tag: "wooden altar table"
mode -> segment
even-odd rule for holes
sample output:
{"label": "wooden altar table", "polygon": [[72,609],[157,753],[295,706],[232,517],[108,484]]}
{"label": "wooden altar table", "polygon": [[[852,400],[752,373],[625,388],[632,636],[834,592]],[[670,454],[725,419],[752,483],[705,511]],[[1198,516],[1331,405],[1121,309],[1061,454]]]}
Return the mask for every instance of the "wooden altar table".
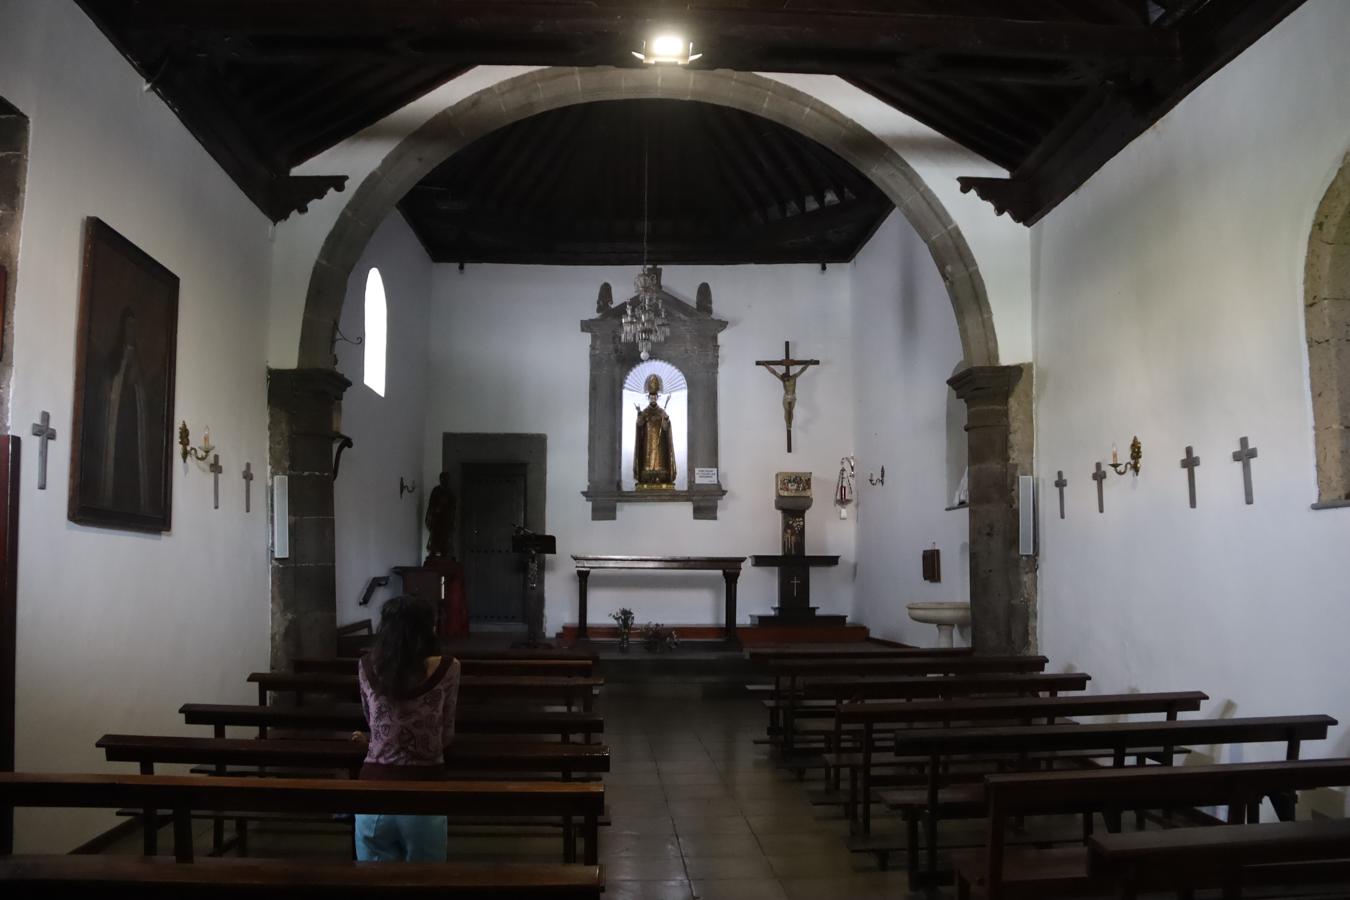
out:
{"label": "wooden altar table", "polygon": [[739,644],[736,633],[737,601],[737,584],[745,557],[706,557],[587,555],[573,555],[579,583],[577,638],[588,639],[587,615],[588,603],[587,593],[589,577],[592,571],[603,569],[699,571],[721,571],[725,583],[725,614],[724,635],[729,644]]}

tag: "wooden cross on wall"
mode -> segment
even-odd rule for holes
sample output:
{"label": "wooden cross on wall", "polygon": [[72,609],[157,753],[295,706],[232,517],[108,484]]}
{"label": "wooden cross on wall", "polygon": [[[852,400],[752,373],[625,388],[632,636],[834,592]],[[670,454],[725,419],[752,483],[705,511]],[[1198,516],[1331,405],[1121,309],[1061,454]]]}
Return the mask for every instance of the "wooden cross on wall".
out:
{"label": "wooden cross on wall", "polygon": [[223,470],[218,453],[214,457],[208,469],[213,474],[213,508],[219,510],[219,477]]}
{"label": "wooden cross on wall", "polygon": [[[782,382],[784,391],[783,404],[787,441],[786,445],[788,454],[792,452],[792,430],[794,410],[796,401],[796,383],[799,376],[812,366],[821,365],[819,359],[799,360],[791,358],[789,341],[784,342],[784,357],[779,360],[758,360],[755,365],[764,367]],[[793,373],[793,366],[801,366],[797,371]],[[776,367],[782,367],[782,372],[778,371]]]}

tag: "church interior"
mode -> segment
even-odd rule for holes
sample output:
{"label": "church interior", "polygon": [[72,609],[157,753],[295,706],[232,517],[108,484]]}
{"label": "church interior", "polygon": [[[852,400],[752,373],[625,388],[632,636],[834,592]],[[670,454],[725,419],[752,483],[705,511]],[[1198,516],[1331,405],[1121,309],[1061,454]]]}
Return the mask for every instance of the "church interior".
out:
{"label": "church interior", "polygon": [[[0,0],[0,880],[8,897],[71,896],[117,886],[143,896],[685,898],[1350,897],[1350,695],[1341,681],[1350,618],[1350,88],[1350,4],[1342,0],[197,0]],[[387,680],[403,615],[425,624],[426,691],[447,671],[454,684],[426,777],[384,780],[387,714],[416,705]],[[372,857],[365,822],[444,823],[445,852]]]}

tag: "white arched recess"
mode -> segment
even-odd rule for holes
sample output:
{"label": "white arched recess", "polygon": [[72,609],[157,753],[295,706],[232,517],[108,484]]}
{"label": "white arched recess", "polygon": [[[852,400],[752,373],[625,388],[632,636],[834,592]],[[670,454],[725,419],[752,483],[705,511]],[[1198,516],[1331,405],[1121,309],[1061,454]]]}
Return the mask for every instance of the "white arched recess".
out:
{"label": "white arched recess", "polygon": [[[287,418],[323,418],[323,410],[296,407],[339,402],[343,380],[321,378],[333,365],[332,342],[351,271],[375,230],[413,186],[454,153],[476,139],[530,115],[573,104],[618,99],[694,100],[735,108],[773,120],[828,147],[872,180],[894,203],[928,247],[948,289],[966,362],[971,367],[952,381],[971,411],[971,592],[975,607],[974,643],[983,651],[1024,650],[1034,645],[1034,576],[1015,556],[1015,475],[1031,473],[1030,429],[1009,422],[1009,401],[1022,379],[1023,366],[1000,366],[1000,348],[984,277],[962,229],[916,169],[880,137],[817,98],[785,82],[754,74],[670,69],[551,68],[519,71],[503,80],[480,68],[457,80],[459,98],[433,113],[425,106],[395,116],[312,164],[306,171],[329,171],[343,166],[355,185],[279,230],[274,278],[271,358],[275,367],[295,362],[300,387],[274,371],[274,408],[284,407],[287,415],[273,416],[274,473],[292,471],[297,455],[312,461],[315,455],[287,433]],[[289,597],[274,577],[274,621],[291,622],[298,607],[312,620],[319,597]],[[1019,235],[994,254],[1002,261],[1021,258],[1009,271],[1025,276],[1028,244],[1024,231],[1008,226]],[[331,566],[331,545],[317,548],[315,560],[287,560],[278,565],[305,568],[306,580],[322,590],[327,578],[314,578],[316,567]],[[274,631],[274,664],[295,650]],[[1024,299],[1030,285],[1015,275],[1009,294]],[[331,504],[320,503],[314,513],[331,516]],[[981,210],[983,224],[995,219],[991,211]],[[1011,327],[1021,335],[1025,321]],[[1019,357],[1029,348],[1019,340]]]}

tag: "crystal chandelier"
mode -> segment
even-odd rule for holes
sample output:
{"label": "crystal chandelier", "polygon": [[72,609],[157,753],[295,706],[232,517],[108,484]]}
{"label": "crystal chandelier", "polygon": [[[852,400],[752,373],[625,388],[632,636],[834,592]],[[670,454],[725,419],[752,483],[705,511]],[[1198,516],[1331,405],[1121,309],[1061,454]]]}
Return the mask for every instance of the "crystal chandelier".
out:
{"label": "crystal chandelier", "polygon": [[648,176],[649,164],[646,132],[644,128],[643,266],[634,283],[636,296],[625,308],[622,320],[622,341],[626,343],[637,343],[641,360],[649,361],[652,344],[663,342],[669,335],[669,325],[661,298],[661,268],[647,263],[647,251],[649,224],[648,201]]}
{"label": "crystal chandelier", "polygon": [[661,298],[661,269],[653,265],[645,265],[634,281],[636,297],[626,306],[622,321],[622,340],[629,343],[637,342],[640,358],[644,361],[649,359],[652,344],[665,341],[669,334],[669,325]]}

